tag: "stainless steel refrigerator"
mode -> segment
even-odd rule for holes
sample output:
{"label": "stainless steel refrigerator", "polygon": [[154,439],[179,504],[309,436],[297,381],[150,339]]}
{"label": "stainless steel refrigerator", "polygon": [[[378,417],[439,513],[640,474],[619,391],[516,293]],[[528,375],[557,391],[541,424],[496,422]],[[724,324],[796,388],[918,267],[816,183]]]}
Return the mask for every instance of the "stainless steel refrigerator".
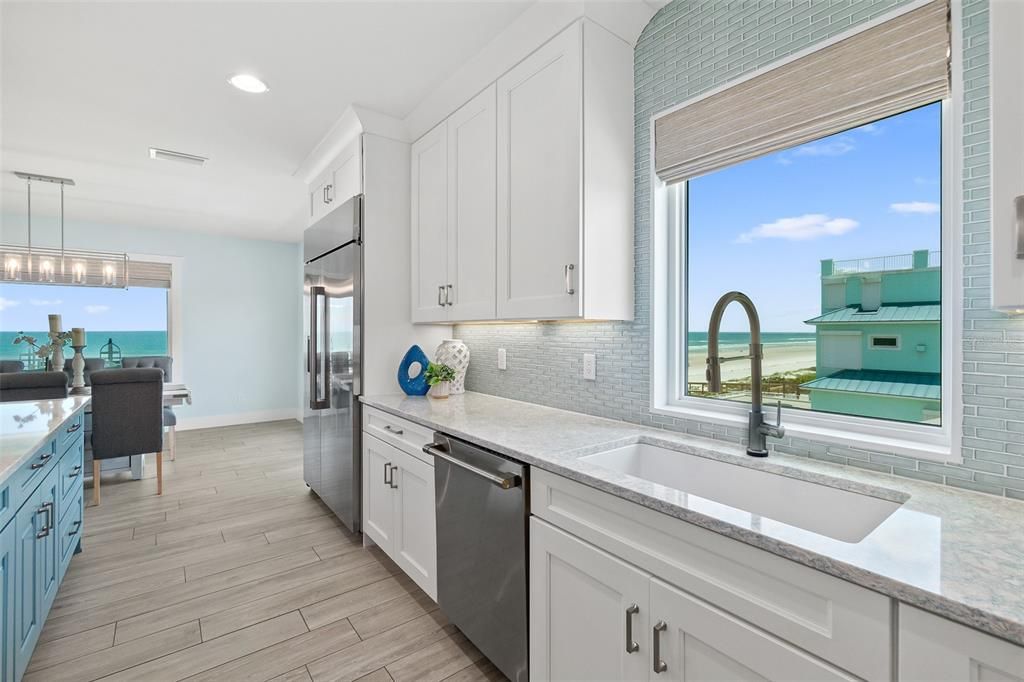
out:
{"label": "stainless steel refrigerator", "polygon": [[309,486],[347,527],[358,533],[361,527],[360,472],[360,413],[358,399],[361,390],[362,268],[361,226],[362,222],[362,196],[355,196],[304,231],[304,336],[305,340],[304,479]]}

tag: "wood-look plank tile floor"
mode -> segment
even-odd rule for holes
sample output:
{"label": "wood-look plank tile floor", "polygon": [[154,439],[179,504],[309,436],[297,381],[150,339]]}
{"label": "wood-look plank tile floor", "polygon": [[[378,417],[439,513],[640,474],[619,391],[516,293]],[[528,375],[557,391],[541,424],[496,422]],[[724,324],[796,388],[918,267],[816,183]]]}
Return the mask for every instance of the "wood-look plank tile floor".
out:
{"label": "wood-look plank tile floor", "polygon": [[86,509],[83,553],[74,556],[24,678],[28,682],[115,680],[171,681],[176,680],[314,682],[357,680],[380,682],[408,680],[502,680],[506,679],[442,615],[435,604],[377,548],[364,548],[359,538],[346,531],[302,481],[302,425],[289,421],[184,432],[177,435],[176,460],[164,463],[164,495],[155,496],[155,479],[104,478],[102,505]]}

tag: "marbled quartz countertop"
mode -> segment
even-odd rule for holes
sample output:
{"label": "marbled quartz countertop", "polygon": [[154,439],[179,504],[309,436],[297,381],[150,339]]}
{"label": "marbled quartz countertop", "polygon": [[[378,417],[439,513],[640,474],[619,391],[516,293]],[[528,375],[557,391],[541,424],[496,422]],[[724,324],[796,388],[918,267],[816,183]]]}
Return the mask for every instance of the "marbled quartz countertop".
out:
{"label": "marbled quartz countertop", "polygon": [[4,483],[23,464],[50,438],[63,423],[85,408],[91,399],[87,396],[75,396],[62,399],[0,403],[0,484]]}
{"label": "marbled quartz countertop", "polygon": [[[476,393],[468,393],[445,400],[389,395],[362,397],[365,404],[700,526],[1024,646],[1024,503],[1017,501],[777,453],[764,460],[746,456],[743,449],[717,441]],[[710,458],[899,501],[906,502],[859,543],[847,543],[775,521],[765,525],[762,518],[722,505],[701,504],[702,499],[580,460],[583,456],[640,441]]]}

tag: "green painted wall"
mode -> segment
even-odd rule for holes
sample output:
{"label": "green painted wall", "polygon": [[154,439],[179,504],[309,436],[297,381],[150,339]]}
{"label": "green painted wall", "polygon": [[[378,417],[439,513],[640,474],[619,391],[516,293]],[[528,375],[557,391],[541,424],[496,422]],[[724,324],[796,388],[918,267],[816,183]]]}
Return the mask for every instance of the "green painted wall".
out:
{"label": "green painted wall", "polygon": [[[941,345],[940,328],[937,323],[886,323],[884,324],[818,324],[817,351],[818,365],[817,370],[818,376],[826,376],[844,368],[828,367],[822,363],[822,338],[820,332],[827,331],[854,331],[861,332],[862,369],[937,373],[941,371]],[[900,350],[870,348],[870,339],[871,335],[895,335],[900,335]],[[920,343],[926,346],[925,352],[919,352],[916,348]]]}

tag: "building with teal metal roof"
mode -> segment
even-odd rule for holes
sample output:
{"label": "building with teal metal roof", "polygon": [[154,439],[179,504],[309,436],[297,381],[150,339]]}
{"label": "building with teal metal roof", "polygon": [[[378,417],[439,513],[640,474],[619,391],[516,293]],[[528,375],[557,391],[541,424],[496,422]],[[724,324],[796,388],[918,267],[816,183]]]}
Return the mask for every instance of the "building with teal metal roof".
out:
{"label": "building with teal metal roof", "polygon": [[822,411],[914,422],[936,421],[941,413],[941,277],[939,252],[916,251],[910,254],[846,261],[824,260],[821,269],[821,314],[805,322],[816,327],[816,379],[800,385],[810,393],[811,408]]}

